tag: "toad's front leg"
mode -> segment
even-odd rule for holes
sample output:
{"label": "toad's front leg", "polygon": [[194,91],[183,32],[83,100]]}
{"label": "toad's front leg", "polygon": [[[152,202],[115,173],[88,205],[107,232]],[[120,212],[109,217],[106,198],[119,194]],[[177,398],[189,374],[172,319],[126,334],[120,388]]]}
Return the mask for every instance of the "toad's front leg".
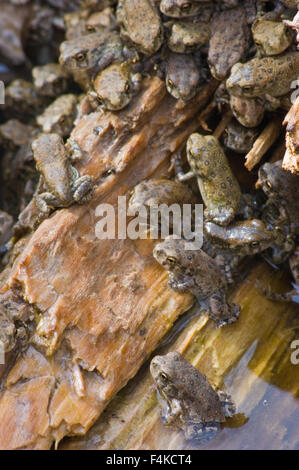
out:
{"label": "toad's front leg", "polygon": [[169,275],[169,280],[168,285],[173,289],[179,292],[185,292],[195,287],[195,283],[193,279],[186,279],[175,276],[171,273]]}
{"label": "toad's front leg", "polygon": [[164,414],[164,419],[167,424],[171,424],[172,422],[176,421],[179,416],[182,415],[182,408],[179,400],[175,399],[172,399],[171,401],[171,405],[168,409],[165,415]]}
{"label": "toad's front leg", "polygon": [[231,222],[232,222],[235,216],[235,211],[231,208],[224,207],[218,206],[217,208],[211,209],[205,209],[204,214],[207,221],[211,221],[221,226],[226,226]]}
{"label": "toad's front leg", "polygon": [[57,197],[51,193],[49,192],[45,192],[35,196],[35,200],[36,204],[40,211],[40,218],[43,219],[47,218],[50,214],[53,209],[57,207],[59,207],[59,201]]}
{"label": "toad's front leg", "polygon": [[72,186],[72,190],[74,202],[76,202],[80,204],[83,204],[89,201],[92,195],[94,188],[93,178],[88,175],[83,175],[85,176],[78,177],[74,182]]}
{"label": "toad's front leg", "polygon": [[215,321],[218,327],[221,327],[233,323],[238,319],[240,312],[240,306],[235,304],[228,304],[226,301],[226,296],[224,291],[219,291],[212,295],[209,302],[210,312],[209,317]]}

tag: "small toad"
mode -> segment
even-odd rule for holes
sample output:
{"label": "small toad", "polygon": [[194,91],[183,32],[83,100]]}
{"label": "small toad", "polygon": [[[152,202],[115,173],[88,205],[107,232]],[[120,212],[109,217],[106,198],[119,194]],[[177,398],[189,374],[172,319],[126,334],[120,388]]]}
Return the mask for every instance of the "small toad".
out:
{"label": "small toad", "polygon": [[163,356],[157,356],[152,359],[150,366],[150,371],[158,391],[158,397],[162,405],[166,409],[163,414],[163,420],[167,425],[171,424],[176,426],[183,430],[187,440],[194,439],[198,440],[211,438],[219,431],[221,423],[224,423],[227,417],[232,417],[235,413],[235,406],[230,396],[226,393],[222,391],[213,389],[205,375],[192,365],[178,352],[171,352]]}
{"label": "small toad", "polygon": [[88,175],[80,176],[78,172],[72,165],[64,145],[62,138],[56,134],[41,134],[32,144],[33,153],[37,169],[41,173],[41,178],[37,192],[35,196],[35,201],[41,212],[42,219],[47,217],[53,208],[68,207],[72,204],[77,202],[82,204],[89,200],[92,194],[93,188],[92,178]]}
{"label": "small toad", "polygon": [[237,305],[228,303],[226,297],[226,290],[227,284],[224,276],[215,260],[208,255],[201,249],[190,249],[190,243],[183,239],[177,239],[173,236],[168,236],[164,241],[156,245],[153,252],[154,257],[169,273],[169,283],[170,287],[177,291],[182,292],[190,291],[195,296],[202,307],[208,310],[210,318],[214,320],[219,327],[235,322],[238,318],[241,308]]}
{"label": "small toad", "polygon": [[217,138],[211,135],[206,136],[195,133],[189,137],[187,144],[187,158],[191,168],[192,173],[197,177],[198,185],[204,202],[206,206],[205,213],[206,220],[211,220],[220,225],[228,225],[234,218],[240,205],[241,197],[241,191],[238,183],[231,170],[226,156]]}
{"label": "small toad", "polygon": [[37,123],[42,129],[44,133],[54,133],[58,134],[62,137],[69,137],[70,133],[71,133],[76,116],[77,111],[78,97],[73,94],[66,94],[58,97],[41,115],[37,117]]}
{"label": "small toad", "polygon": [[138,92],[142,84],[142,77],[140,73],[134,73],[131,63],[115,63],[98,73],[93,81],[93,85],[97,99],[99,100],[101,105],[106,109],[111,110],[120,110],[127,106],[133,98],[134,94]]}

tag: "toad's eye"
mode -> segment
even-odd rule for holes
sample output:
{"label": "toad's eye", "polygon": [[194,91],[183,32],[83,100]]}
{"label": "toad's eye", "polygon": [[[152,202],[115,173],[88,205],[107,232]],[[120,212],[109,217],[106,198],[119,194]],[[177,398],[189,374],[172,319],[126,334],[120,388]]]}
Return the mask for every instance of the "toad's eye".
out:
{"label": "toad's eye", "polygon": [[257,248],[259,246],[259,242],[255,241],[251,243],[251,247],[253,248]]}
{"label": "toad's eye", "polygon": [[168,85],[172,88],[174,85],[173,81],[170,79],[168,79]]}
{"label": "toad's eye", "polygon": [[171,264],[175,264],[176,263],[176,259],[173,257],[167,257],[167,262]]}
{"label": "toad's eye", "polygon": [[244,85],[244,90],[249,91],[251,90],[251,86],[249,85],[245,86]]}
{"label": "toad's eye", "polygon": [[95,30],[94,26],[93,26],[89,24],[90,25],[87,25],[86,29],[90,32],[95,32]]}
{"label": "toad's eye", "polygon": [[270,189],[272,189],[272,183],[270,181],[266,181],[266,186]]}
{"label": "toad's eye", "polygon": [[126,83],[124,88],[125,92],[128,92],[130,88],[129,84],[127,83]]}
{"label": "toad's eye", "polygon": [[61,116],[63,117],[60,117],[59,121],[62,125],[65,121],[65,116]]}
{"label": "toad's eye", "polygon": [[75,59],[79,62],[83,62],[85,60],[86,54],[84,53],[78,53],[77,55],[76,53]]}
{"label": "toad's eye", "polygon": [[160,377],[163,381],[167,381],[168,380],[168,376],[163,372],[162,372],[158,375],[160,375]]}
{"label": "toad's eye", "polygon": [[191,5],[191,3],[187,2],[183,4],[181,8],[183,12],[184,11],[188,11],[190,9]]}

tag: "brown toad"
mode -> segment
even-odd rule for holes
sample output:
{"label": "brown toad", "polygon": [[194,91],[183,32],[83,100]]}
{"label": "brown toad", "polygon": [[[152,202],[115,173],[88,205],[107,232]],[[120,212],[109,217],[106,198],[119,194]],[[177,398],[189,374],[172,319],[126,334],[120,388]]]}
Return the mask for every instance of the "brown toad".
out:
{"label": "brown toad", "polygon": [[262,188],[268,199],[268,204],[274,204],[278,209],[279,216],[286,214],[291,228],[291,232],[295,235],[299,235],[299,195],[298,176],[282,168],[282,161],[280,160],[274,163],[266,162],[259,170],[259,178],[257,184],[257,188]]}
{"label": "brown toad", "polygon": [[283,53],[291,44],[293,40],[293,35],[290,30],[283,22],[280,22],[269,20],[259,17],[252,26],[252,32],[254,41],[257,46],[258,51],[260,55],[270,55],[268,56],[277,55]]}
{"label": "brown toad", "polygon": [[187,158],[192,172],[197,178],[199,189],[206,207],[205,212],[205,216],[207,220],[211,220],[221,225],[227,225],[233,220],[240,205],[241,199],[241,191],[238,183],[231,170],[226,156],[216,137],[210,135],[206,136],[195,133],[188,138],[187,145]]}
{"label": "brown toad", "polygon": [[276,239],[275,233],[267,228],[263,221],[256,219],[232,222],[228,227],[222,227],[212,222],[204,222],[204,233],[211,245],[212,252],[208,252],[215,260],[224,274],[228,284],[232,284],[233,280],[234,270],[240,263],[245,256],[251,256],[263,252],[275,243]]}
{"label": "brown toad", "polygon": [[230,98],[230,106],[234,116],[241,125],[249,128],[253,128],[258,126],[262,121],[264,117],[265,111],[265,107],[263,102],[258,98],[248,98],[231,95]]}
{"label": "brown toad", "polygon": [[175,352],[171,352],[164,356],[155,356],[152,360],[150,366],[150,371],[158,391],[158,397],[161,402],[162,407],[165,408],[163,415],[163,419],[165,423],[175,425],[184,431],[186,439],[207,439],[212,437],[220,428],[220,424],[226,421],[226,417],[231,417],[235,412],[235,407],[229,395],[219,390],[215,391],[208,381],[205,375],[183,358],[182,354]]}
{"label": "brown toad", "polygon": [[280,102],[277,98],[290,92],[292,82],[297,79],[299,64],[299,56],[298,52],[289,52],[276,56],[272,56],[260,58],[256,57],[245,63],[238,63],[233,66],[229,77],[226,82],[229,93],[235,96],[248,98],[257,97],[263,98],[274,108],[279,106]]}
{"label": "brown toad", "polygon": [[33,80],[35,88],[40,95],[52,97],[56,97],[56,96],[66,92],[69,84],[69,76],[60,64],[52,63],[48,64],[34,67],[32,71]]}
{"label": "brown toad", "polygon": [[165,62],[165,81],[168,92],[175,98],[184,101],[188,101],[195,96],[203,82],[203,74],[201,70],[200,58],[187,54],[178,54],[170,52]]}
{"label": "brown toad", "polygon": [[214,14],[211,26],[211,31],[212,31],[209,49],[208,59],[212,75],[216,78],[220,80],[226,77],[233,65],[242,60],[246,55],[248,51],[250,32],[247,22],[245,10],[241,7],[240,7]]}
{"label": "brown toad", "polygon": [[121,0],[118,2],[117,13],[117,21],[121,28],[121,34],[122,38],[134,46],[137,50],[146,55],[151,55],[158,51],[162,44],[163,40],[163,25],[159,14],[153,2],[149,0]]}
{"label": "brown toad", "polygon": [[93,81],[93,86],[97,97],[103,107],[109,110],[120,110],[129,104],[135,93],[141,88],[142,78],[140,73],[134,73],[131,63],[114,63],[102,71],[97,74]]}
{"label": "brown toad", "polygon": [[161,0],[160,5],[160,11],[167,16],[175,18],[183,18],[195,16],[205,14],[205,10],[209,10],[208,15],[212,11],[208,8],[212,6],[212,3],[205,0]]}
{"label": "brown toad", "polygon": [[22,117],[30,115],[34,115],[38,112],[40,112],[47,103],[47,100],[43,97],[38,95],[37,91],[32,83],[26,80],[21,79],[17,79],[12,81],[5,91],[5,111],[12,112],[14,116],[20,116]]}
{"label": "brown toad", "polygon": [[76,95],[72,94],[66,94],[59,97],[50,105],[46,109],[43,114],[37,117],[37,123],[42,129],[44,133],[54,133],[58,134],[63,137],[68,137],[70,134],[73,128],[74,121],[76,117],[78,99]]}
{"label": "brown toad", "polygon": [[11,119],[0,125],[0,145],[8,149],[15,150],[19,147],[26,145],[31,135],[33,135],[35,128],[32,126],[24,124],[18,120],[14,119]]}
{"label": "brown toad", "polygon": [[176,238],[172,236],[168,236],[163,242],[157,244],[154,249],[153,254],[154,258],[169,272],[169,284],[171,288],[180,292],[190,291],[195,296],[202,307],[208,310],[210,318],[214,320],[219,327],[235,322],[238,318],[241,308],[237,305],[228,303],[226,297],[226,280],[215,260],[208,255],[201,249],[190,249],[191,242],[186,243],[186,240]]}
{"label": "brown toad", "polygon": [[255,141],[259,134],[259,128],[249,128],[242,126],[238,121],[232,120],[228,125],[225,131],[223,139],[224,143],[227,148],[232,150],[238,153],[248,153],[251,149]]}
{"label": "brown toad", "polygon": [[191,53],[199,49],[204,45],[208,43],[211,35],[210,27],[211,26],[207,23],[192,18],[184,20],[172,22],[170,29],[168,40],[168,46],[171,51],[178,53]]}
{"label": "brown toad", "polygon": [[102,30],[67,41],[63,42],[60,47],[60,53],[59,61],[70,73],[83,72],[87,72],[91,75],[106,68],[114,61],[137,60],[137,55],[133,51],[129,51],[123,44],[119,35],[116,31],[109,31],[102,27]]}
{"label": "brown toad", "polygon": [[129,209],[137,211],[140,206],[144,206],[149,208],[155,205],[165,204],[169,206],[176,203],[182,205],[195,203],[196,198],[192,191],[185,185],[179,182],[166,179],[152,179],[150,180],[146,180],[136,185],[132,192],[129,202]]}
{"label": "brown toad", "polygon": [[56,134],[41,134],[32,144],[33,155],[36,162],[36,166],[41,175],[41,180],[35,198],[36,203],[41,212],[41,218],[47,217],[52,208],[67,207],[74,203],[85,203],[91,196],[93,188],[92,177],[85,175],[80,177],[78,172],[72,165],[64,145],[62,138]]}

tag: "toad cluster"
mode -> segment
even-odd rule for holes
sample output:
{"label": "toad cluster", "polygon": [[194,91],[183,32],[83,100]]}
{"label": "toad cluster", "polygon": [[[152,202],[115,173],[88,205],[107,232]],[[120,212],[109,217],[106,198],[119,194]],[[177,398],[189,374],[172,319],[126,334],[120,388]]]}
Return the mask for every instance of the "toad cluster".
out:
{"label": "toad cluster", "polygon": [[[261,287],[267,296],[278,301],[298,300],[299,270],[299,197],[298,176],[283,169],[281,160],[260,165],[255,191],[246,194],[234,175],[227,157],[228,152],[243,155],[250,151],[264,123],[272,120],[273,114],[290,110],[293,84],[298,78],[299,60],[294,29],[298,31],[297,1],[213,0],[73,0],[12,0],[1,5],[0,22],[0,79],[6,83],[5,105],[1,106],[0,142],[3,153],[1,167],[4,184],[0,217],[0,240],[5,261],[16,254],[23,235],[31,232],[56,209],[87,201],[92,197],[94,182],[89,175],[80,176],[74,165],[82,153],[70,136],[74,123],[83,115],[95,111],[118,111],[128,106],[142,88],[145,78],[159,75],[173,99],[187,102],[194,98],[208,81],[215,81],[215,91],[211,109],[232,113],[224,133],[218,136],[208,134],[208,125],[202,120],[202,132],[190,135],[185,148],[172,161],[176,173],[173,178],[143,181],[135,187],[129,202],[131,210],[142,206],[204,203],[204,241],[202,249],[186,251],[184,242],[171,235],[154,247],[153,257],[168,271],[170,288],[183,292],[190,291],[219,327],[235,322],[240,314],[240,306],[227,302],[227,286],[233,283],[237,268],[245,257],[262,253],[272,264],[281,265],[288,260],[294,279],[294,288],[285,294],[276,294]],[[171,353],[166,356],[153,358],[151,372],[161,396],[167,404],[165,421],[183,428],[188,439],[216,430],[224,420],[235,411],[228,394],[214,391],[204,376],[177,353]],[[3,303],[0,310],[1,340],[7,351],[13,349],[16,327],[11,308]],[[196,187],[188,182],[191,177],[197,179]],[[190,167],[187,174],[182,170],[185,165]]]}

